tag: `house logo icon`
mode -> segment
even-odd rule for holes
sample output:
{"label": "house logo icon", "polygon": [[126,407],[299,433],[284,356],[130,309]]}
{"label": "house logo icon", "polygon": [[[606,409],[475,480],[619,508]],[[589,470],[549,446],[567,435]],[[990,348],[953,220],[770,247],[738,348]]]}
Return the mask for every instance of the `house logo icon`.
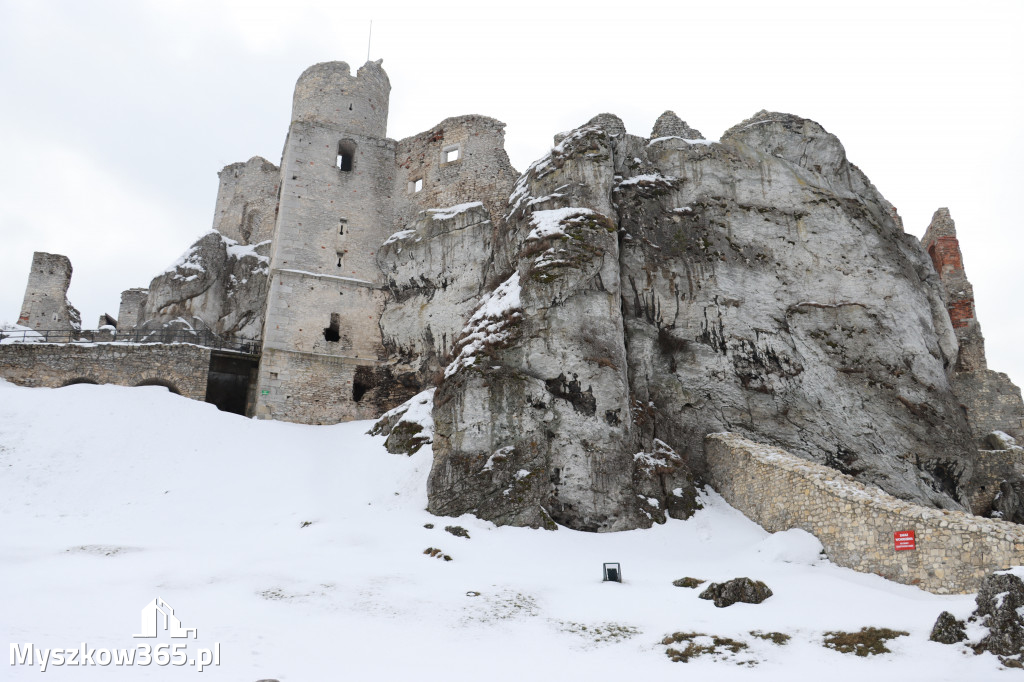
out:
{"label": "house logo icon", "polygon": [[141,634],[133,634],[133,638],[152,638],[157,637],[158,630],[167,630],[171,638],[187,638],[191,635],[194,640],[197,636],[197,628],[183,628],[180,621],[174,614],[174,608],[158,596],[141,610]]}

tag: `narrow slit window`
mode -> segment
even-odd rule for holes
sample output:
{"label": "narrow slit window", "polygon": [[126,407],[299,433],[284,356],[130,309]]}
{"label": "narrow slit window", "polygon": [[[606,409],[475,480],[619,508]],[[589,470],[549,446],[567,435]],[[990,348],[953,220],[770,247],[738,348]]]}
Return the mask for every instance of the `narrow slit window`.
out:
{"label": "narrow slit window", "polygon": [[337,267],[340,267],[339,268],[343,266],[343,253],[339,252],[337,254]]}
{"label": "narrow slit window", "polygon": [[336,166],[340,171],[347,172],[353,171],[356,146],[354,141],[350,140],[342,140],[339,144],[337,152],[336,162]]}
{"label": "narrow slit window", "polygon": [[343,218],[339,218],[339,235],[345,235],[345,228],[347,223],[347,219]]}
{"label": "narrow slit window", "polygon": [[340,339],[340,315],[337,313],[332,313],[330,317],[330,325],[323,330],[325,340],[329,342],[338,342]]}

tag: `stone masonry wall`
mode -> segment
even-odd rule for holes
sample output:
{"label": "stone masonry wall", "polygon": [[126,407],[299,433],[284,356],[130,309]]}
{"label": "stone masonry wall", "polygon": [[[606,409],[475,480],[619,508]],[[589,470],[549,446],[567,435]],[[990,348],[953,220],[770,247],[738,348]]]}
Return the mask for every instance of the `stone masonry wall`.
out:
{"label": "stone masonry wall", "polygon": [[[492,118],[478,115],[467,115],[446,119],[426,132],[401,140],[397,145],[396,158],[398,166],[393,195],[401,200],[395,216],[395,230],[406,229],[416,218],[418,212],[426,209],[443,208],[476,201],[484,202],[495,226],[504,225],[504,215],[508,208],[508,197],[519,173],[512,167],[504,148],[504,123]],[[457,159],[446,161],[450,151],[457,151]],[[416,180],[422,180],[422,190],[415,191]]]}
{"label": "stone masonry wall", "polygon": [[0,344],[0,377],[21,386],[54,388],[76,383],[113,384],[131,386],[156,384],[165,386],[186,397],[201,401],[205,400],[211,349],[187,344],[157,344],[135,345],[113,343],[92,345],[60,344]]}
{"label": "stone masonry wall", "polygon": [[122,331],[129,331],[137,327],[144,318],[144,311],[148,296],[148,289],[144,288],[132,288],[122,292],[118,318],[118,329]]}
{"label": "stone masonry wall", "polygon": [[241,244],[259,244],[272,238],[275,225],[280,177],[280,169],[269,161],[257,156],[244,163],[235,163],[224,167],[218,174],[219,185],[213,224],[213,229]]}
{"label": "stone masonry wall", "polygon": [[81,330],[81,320],[79,312],[68,301],[66,295],[72,277],[72,266],[70,260],[63,255],[35,251],[19,318],[17,324],[39,330]]}
{"label": "stone masonry wall", "polygon": [[[835,470],[794,456],[780,449],[751,441],[734,434],[721,433],[708,435],[705,442],[711,485],[732,505],[771,533],[797,527],[815,535],[822,543],[828,558],[837,564],[939,594],[969,593],[977,590],[982,579],[992,571],[1024,564],[1024,526],[953,511],[927,508],[897,499]],[[894,551],[894,531],[915,530],[916,550]]]}
{"label": "stone masonry wall", "polygon": [[353,77],[344,61],[311,66],[296,83],[292,120],[282,159],[280,201],[270,260],[270,283],[264,325],[264,348],[259,371],[256,411],[257,417],[309,423],[325,423],[374,416],[393,406],[376,404],[377,392],[355,388],[355,377],[362,367],[368,385],[385,356],[378,323],[382,307],[382,275],[376,261],[376,251],[392,230],[391,192],[395,174],[395,142],[385,138],[389,84],[379,62],[368,62]]}

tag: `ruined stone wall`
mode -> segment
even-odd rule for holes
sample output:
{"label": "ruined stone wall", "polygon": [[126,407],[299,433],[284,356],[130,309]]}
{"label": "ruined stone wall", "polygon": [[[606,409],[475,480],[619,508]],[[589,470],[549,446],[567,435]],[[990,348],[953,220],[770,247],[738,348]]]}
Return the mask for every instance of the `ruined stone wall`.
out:
{"label": "ruined stone wall", "polygon": [[72,267],[69,259],[63,255],[35,251],[18,321],[19,325],[38,330],[81,330],[81,318],[78,310],[73,307],[67,299],[66,294],[72,277]]}
{"label": "ruined stone wall", "polygon": [[340,61],[320,63],[309,67],[298,79],[293,96],[292,122],[301,121],[331,125],[341,125],[348,132],[382,139],[386,133],[389,102],[390,83],[386,74],[381,67],[382,59],[364,64],[352,77],[350,66],[345,62]]}
{"label": "ruined stone wall", "polygon": [[[404,229],[415,220],[417,212],[427,209],[448,207],[481,200],[487,208],[495,225],[503,224],[509,195],[518,175],[510,163],[504,148],[504,123],[485,116],[468,115],[446,119],[430,130],[402,140],[397,145],[396,159],[398,166],[393,193],[399,204],[396,210],[396,230]],[[422,189],[416,191],[416,181],[422,181]],[[458,157],[447,161],[452,152]]]}
{"label": "ruined stone wall", "polygon": [[922,241],[942,282],[948,313],[960,348],[950,382],[965,411],[974,438],[980,440],[993,431],[1001,430],[1020,440],[1024,438],[1024,401],[1019,388],[1012,383],[1007,375],[987,369],[984,340],[976,313],[973,289],[967,277],[953,219],[947,208],[940,208],[935,213]]}
{"label": "ruined stone wall", "polygon": [[979,450],[975,459],[970,501],[972,510],[978,515],[987,515],[991,512],[995,498],[999,492],[1001,482],[1024,477],[1024,460],[1019,449]]}
{"label": "ruined stone wall", "polygon": [[947,208],[941,208],[936,211],[921,243],[928,253],[943,285],[946,297],[947,308],[960,348],[956,371],[973,371],[986,369],[984,341],[976,315],[973,288],[967,278],[956,233],[955,225]]}
{"label": "ruined stone wall", "polygon": [[[718,433],[707,436],[705,446],[711,484],[725,500],[770,532],[800,528],[815,535],[822,543],[829,559],[840,565],[941,594],[969,593],[977,590],[982,579],[992,571],[1024,564],[1024,527],[1017,524],[977,517],[963,512],[927,508],[897,499],[835,470],[794,456],[783,450],[744,439],[738,435]],[[895,552],[894,531],[915,530],[916,550]]]}
{"label": "ruined stone wall", "polygon": [[1006,432],[1020,442],[1024,442],[1024,408],[1020,388],[1015,385],[1006,374],[985,369],[968,372],[956,372],[951,380],[951,385],[966,411],[973,435],[977,439],[982,439],[988,434],[997,430]]}
{"label": "ruined stone wall", "polygon": [[236,163],[226,166],[218,173],[219,185],[213,224],[213,229],[241,244],[257,244],[272,239],[276,218],[278,192],[280,181],[280,169],[265,159],[257,156],[244,163]]}
{"label": "ruined stone wall", "polygon": [[154,344],[138,345],[116,344],[79,345],[69,344],[0,344],[0,377],[21,386],[54,388],[76,383],[113,384],[131,386],[155,384],[164,385],[183,396],[201,401],[205,400],[211,349],[187,344]]}
{"label": "ruined stone wall", "polygon": [[148,289],[142,288],[132,288],[122,292],[118,316],[119,324],[119,330],[124,331],[129,331],[137,327],[144,320],[144,312],[148,295]]}

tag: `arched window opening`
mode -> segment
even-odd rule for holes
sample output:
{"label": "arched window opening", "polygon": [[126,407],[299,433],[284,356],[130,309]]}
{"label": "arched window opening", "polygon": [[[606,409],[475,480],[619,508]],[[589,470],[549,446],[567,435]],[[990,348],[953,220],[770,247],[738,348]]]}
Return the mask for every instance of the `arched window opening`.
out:
{"label": "arched window opening", "polygon": [[[340,315],[337,313],[332,313],[330,319],[330,325],[323,330],[325,340],[329,342],[338,342],[340,339]],[[340,263],[340,256],[339,258],[339,265]]]}
{"label": "arched window opening", "polygon": [[336,167],[343,172],[349,172],[353,170],[356,145],[353,140],[343,140],[339,143],[336,161]]}

